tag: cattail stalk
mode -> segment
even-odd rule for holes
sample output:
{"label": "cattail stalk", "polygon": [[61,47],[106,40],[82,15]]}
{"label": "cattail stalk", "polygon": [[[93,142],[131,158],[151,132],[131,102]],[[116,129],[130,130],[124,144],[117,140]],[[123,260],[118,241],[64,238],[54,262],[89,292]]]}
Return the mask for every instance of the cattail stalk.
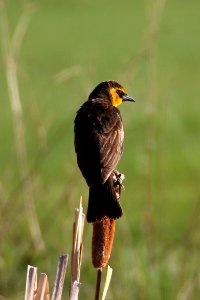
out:
{"label": "cattail stalk", "polygon": [[102,272],[102,268],[98,269],[97,270],[97,275],[96,282],[95,297],[94,299],[97,300],[99,300],[100,292],[101,280]]}
{"label": "cattail stalk", "polygon": [[[113,219],[106,216],[104,216],[101,220],[97,220],[97,221],[93,223],[93,228],[92,249],[92,261],[93,265],[96,269],[100,269],[105,268],[109,260],[111,254],[112,248],[115,232],[115,226],[116,220]],[[124,179],[124,175],[115,170],[114,172],[113,170],[113,179],[117,201],[120,199],[122,183]]]}
{"label": "cattail stalk", "polygon": [[[96,290],[95,295],[95,300],[99,300],[100,289],[101,277],[102,269],[106,267],[111,255],[114,238],[115,232],[115,228],[116,220],[112,219],[105,215],[101,220],[97,220],[97,221],[93,223],[93,227],[92,248],[92,261],[93,265],[97,270]],[[117,201],[120,199],[122,183],[124,178],[124,175],[117,172],[118,171],[113,171],[113,179]]]}
{"label": "cattail stalk", "polygon": [[83,245],[82,241],[83,237],[84,222],[85,218],[85,214],[83,214],[82,199],[81,200],[79,209],[75,209],[75,220],[73,230],[73,243],[71,259],[71,277],[70,296],[70,300],[74,300],[78,299],[78,295],[80,287],[80,281],[79,283],[80,277],[80,272],[82,256]]}

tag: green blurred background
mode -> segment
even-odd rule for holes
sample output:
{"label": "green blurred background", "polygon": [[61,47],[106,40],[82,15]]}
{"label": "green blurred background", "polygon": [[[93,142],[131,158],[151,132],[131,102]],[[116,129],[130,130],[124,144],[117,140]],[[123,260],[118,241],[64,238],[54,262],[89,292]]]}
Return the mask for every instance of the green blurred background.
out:
{"label": "green blurred background", "polygon": [[[7,0],[1,1],[0,104],[0,245],[0,295],[10,299],[23,299],[27,263],[37,266],[39,272],[46,272],[52,288],[55,275],[58,256],[71,251],[72,229],[74,210],[79,204],[79,198],[83,195],[83,206],[86,213],[88,191],[76,164],[73,143],[73,121],[77,110],[93,88],[101,81],[113,79],[119,82],[126,88],[127,92],[139,100],[134,104],[125,104],[120,107],[125,127],[125,151],[117,168],[126,176],[121,202],[124,212],[123,218],[118,221],[112,255],[109,264],[114,269],[108,299],[199,299],[200,293],[200,138],[199,96],[200,92],[200,2],[196,0],[188,1],[170,0],[122,1],[60,0],[20,1]],[[23,113],[24,142],[15,136],[17,128],[11,107],[6,76],[7,57],[11,52],[5,46],[7,24],[9,26],[10,38],[19,42],[21,36],[16,34],[16,28],[25,33],[18,53],[13,53],[17,69],[18,86]],[[84,233],[84,245],[82,266],[80,299],[92,299],[94,294],[96,272],[91,263],[91,225],[86,223]],[[33,200],[42,236],[36,236],[38,243],[32,238],[29,214],[34,208],[29,206]],[[64,295],[67,295],[69,276],[67,271]],[[17,148],[22,149],[22,159],[17,152]]]}

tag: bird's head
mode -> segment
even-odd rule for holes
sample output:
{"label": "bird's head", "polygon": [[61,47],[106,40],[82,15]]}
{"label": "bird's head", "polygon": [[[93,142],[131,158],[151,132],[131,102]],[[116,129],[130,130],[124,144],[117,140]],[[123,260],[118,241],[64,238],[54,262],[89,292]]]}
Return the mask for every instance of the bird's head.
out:
{"label": "bird's head", "polygon": [[97,98],[105,98],[109,100],[112,104],[112,105],[116,107],[120,105],[122,102],[126,101],[135,102],[135,101],[132,97],[128,96],[125,90],[120,84],[115,81],[110,81],[105,81],[99,84],[92,92],[89,96],[88,100],[94,99]]}

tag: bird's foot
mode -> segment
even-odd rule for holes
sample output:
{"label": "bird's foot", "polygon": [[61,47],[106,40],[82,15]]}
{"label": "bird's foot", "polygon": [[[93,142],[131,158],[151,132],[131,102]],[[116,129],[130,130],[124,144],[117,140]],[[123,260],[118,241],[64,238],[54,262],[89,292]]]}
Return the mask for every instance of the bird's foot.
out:
{"label": "bird's foot", "polygon": [[113,180],[115,188],[116,196],[117,200],[121,199],[120,198],[121,192],[121,188],[123,188],[124,190],[123,181],[125,179],[125,175],[121,173],[120,174],[117,170],[113,170]]}

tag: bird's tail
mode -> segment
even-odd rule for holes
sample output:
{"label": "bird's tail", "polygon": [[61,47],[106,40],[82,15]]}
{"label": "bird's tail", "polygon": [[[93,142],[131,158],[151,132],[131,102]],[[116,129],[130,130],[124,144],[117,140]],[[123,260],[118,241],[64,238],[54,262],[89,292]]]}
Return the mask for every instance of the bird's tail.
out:
{"label": "bird's tail", "polygon": [[87,221],[90,222],[94,222],[98,220],[100,220],[105,216],[110,217],[108,218],[116,219],[122,216],[122,210],[118,200],[117,199],[113,183],[113,179],[111,175],[104,184],[98,184],[92,185],[89,189],[89,197],[87,215]]}

